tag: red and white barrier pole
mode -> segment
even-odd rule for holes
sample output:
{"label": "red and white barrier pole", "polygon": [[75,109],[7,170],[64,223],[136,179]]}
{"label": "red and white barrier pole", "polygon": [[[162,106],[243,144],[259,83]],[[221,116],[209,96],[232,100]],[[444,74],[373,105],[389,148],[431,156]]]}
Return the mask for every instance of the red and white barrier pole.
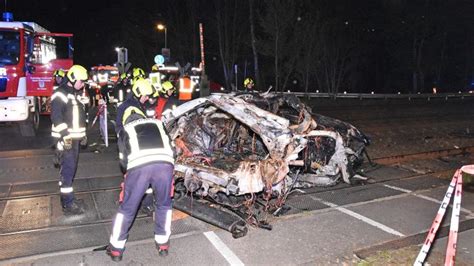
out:
{"label": "red and white barrier pole", "polygon": [[442,202],[435,218],[428,233],[427,237],[415,261],[414,265],[418,266],[422,265],[430,249],[435,237],[443,218],[452,196],[454,190],[456,185],[458,172],[461,170],[457,170],[450,184]]}
{"label": "red and white barrier pole", "polygon": [[460,211],[461,207],[462,187],[462,173],[466,173],[474,176],[474,165],[466,165],[457,170],[454,175],[439,209],[437,214],[429,231],[426,239],[413,265],[422,266],[430,249],[443,218],[450,201],[452,195],[454,190],[453,210],[451,218],[449,235],[445,261],[445,265],[454,265],[458,232]]}
{"label": "red and white barrier pole", "polygon": [[456,246],[458,233],[459,223],[459,219],[461,206],[462,184],[462,173],[459,173],[457,180],[454,199],[453,203],[453,207],[450,225],[450,230],[448,238],[448,242],[445,261],[445,265],[454,265],[455,256],[456,252]]}

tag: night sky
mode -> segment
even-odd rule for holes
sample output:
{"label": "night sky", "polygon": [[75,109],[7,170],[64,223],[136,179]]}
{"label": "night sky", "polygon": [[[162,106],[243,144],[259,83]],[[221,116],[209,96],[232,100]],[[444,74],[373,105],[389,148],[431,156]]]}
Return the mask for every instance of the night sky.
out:
{"label": "night sky", "polygon": [[[132,15],[131,11],[141,8],[146,9],[150,8],[149,3],[145,5],[146,2],[154,2],[153,6],[160,6],[160,2],[166,1],[128,1],[114,0],[116,1],[104,0],[94,1],[88,0],[74,1],[34,0],[8,0],[7,5],[8,11],[13,12],[15,21],[30,21],[35,22],[46,28],[52,32],[65,32],[74,34],[75,59],[76,63],[82,64],[90,66],[98,64],[111,64],[116,61],[116,53],[113,49],[118,46],[123,46],[123,42],[119,38],[119,31],[122,30],[120,25],[124,19],[135,17],[135,25],[141,28],[147,27],[154,28],[154,22],[144,18],[140,19],[140,13],[136,12]],[[162,15],[158,8],[154,8],[157,22],[161,21]],[[164,38],[163,33],[156,32],[157,37]],[[4,10],[4,3],[2,3],[2,10]],[[142,40],[135,40],[139,42]]]}
{"label": "night sky", "polygon": [[[429,92],[436,86],[441,92],[471,89],[474,72],[474,0],[385,0],[347,1],[289,0],[160,0],[98,1],[8,0],[6,6],[8,11],[14,12],[15,21],[33,21],[54,32],[69,32],[74,34],[75,62],[88,67],[99,64],[113,64],[116,59],[115,47],[123,46],[129,49],[129,61],[149,72],[154,57],[164,45],[164,33],[155,29],[158,22],[168,26],[168,45],[171,49],[172,61],[196,65],[200,62],[198,31],[198,23],[204,23],[207,72],[211,79],[230,87],[235,80],[235,64],[238,71],[237,78],[239,86],[245,76],[260,77],[258,87],[265,89],[271,85],[281,90],[343,92],[367,92],[372,91],[388,93]],[[256,52],[258,59],[258,76],[255,71],[255,59],[250,31],[249,2],[253,2]]]}

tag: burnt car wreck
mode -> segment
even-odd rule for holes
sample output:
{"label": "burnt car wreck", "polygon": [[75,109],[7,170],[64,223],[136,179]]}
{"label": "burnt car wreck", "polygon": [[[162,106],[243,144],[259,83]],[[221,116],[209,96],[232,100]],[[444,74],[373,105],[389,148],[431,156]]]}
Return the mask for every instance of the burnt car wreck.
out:
{"label": "burnt car wreck", "polygon": [[317,186],[333,186],[340,182],[350,183],[357,179],[364,179],[355,172],[363,161],[365,148],[369,143],[368,138],[352,125],[338,120],[315,114],[295,96],[268,93],[264,94],[217,94],[187,102],[165,115],[164,121],[171,137],[175,142],[178,156],[175,167],[175,200],[174,207],[190,214],[195,217],[230,231],[236,238],[246,235],[248,224],[271,230],[266,218],[270,214],[279,214],[290,192],[297,188],[305,188]]}

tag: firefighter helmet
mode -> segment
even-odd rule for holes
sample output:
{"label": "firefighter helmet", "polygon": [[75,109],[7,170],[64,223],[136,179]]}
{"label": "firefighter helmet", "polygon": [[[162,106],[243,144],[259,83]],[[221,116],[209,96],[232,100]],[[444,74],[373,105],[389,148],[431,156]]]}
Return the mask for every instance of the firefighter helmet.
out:
{"label": "firefighter helmet", "polygon": [[54,78],[55,77],[59,77],[64,78],[66,74],[62,69],[57,69],[59,70],[55,70],[53,73]]}
{"label": "firefighter helmet", "polygon": [[127,73],[123,73],[120,75],[120,79],[122,80],[127,79],[128,75],[127,77]]}
{"label": "firefighter helmet", "polygon": [[140,98],[141,96],[145,96],[147,95],[151,97],[154,93],[154,89],[149,81],[146,80],[142,78],[138,78],[140,79],[135,80],[134,85],[133,83],[132,91],[135,97]]}
{"label": "firefighter helmet", "polygon": [[161,90],[159,91],[166,94],[169,91],[174,91],[174,89],[175,89],[173,85],[170,81],[166,81],[161,85]]}
{"label": "firefighter helmet", "polygon": [[74,83],[75,82],[78,80],[86,81],[88,79],[88,75],[87,71],[83,66],[79,65],[73,65],[68,71],[66,75],[69,81]]}
{"label": "firefighter helmet", "polygon": [[244,86],[246,87],[250,85],[251,86],[255,85],[254,84],[254,83],[253,79],[249,78],[246,78],[244,81]]}
{"label": "firefighter helmet", "polygon": [[146,75],[143,69],[139,68],[134,68],[133,71],[132,75],[135,80],[139,77],[144,78],[146,77]]}
{"label": "firefighter helmet", "polygon": [[154,72],[158,72],[159,71],[159,67],[156,63],[154,66],[153,64],[151,71]]}

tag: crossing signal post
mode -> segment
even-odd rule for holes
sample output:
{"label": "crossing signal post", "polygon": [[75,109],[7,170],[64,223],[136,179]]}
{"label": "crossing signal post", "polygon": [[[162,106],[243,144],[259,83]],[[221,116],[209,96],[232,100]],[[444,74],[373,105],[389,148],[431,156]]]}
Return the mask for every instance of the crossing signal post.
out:
{"label": "crossing signal post", "polygon": [[120,73],[126,73],[130,67],[132,63],[128,62],[128,49],[124,47],[116,47],[115,49],[117,53],[117,61],[116,65],[118,68]]}

